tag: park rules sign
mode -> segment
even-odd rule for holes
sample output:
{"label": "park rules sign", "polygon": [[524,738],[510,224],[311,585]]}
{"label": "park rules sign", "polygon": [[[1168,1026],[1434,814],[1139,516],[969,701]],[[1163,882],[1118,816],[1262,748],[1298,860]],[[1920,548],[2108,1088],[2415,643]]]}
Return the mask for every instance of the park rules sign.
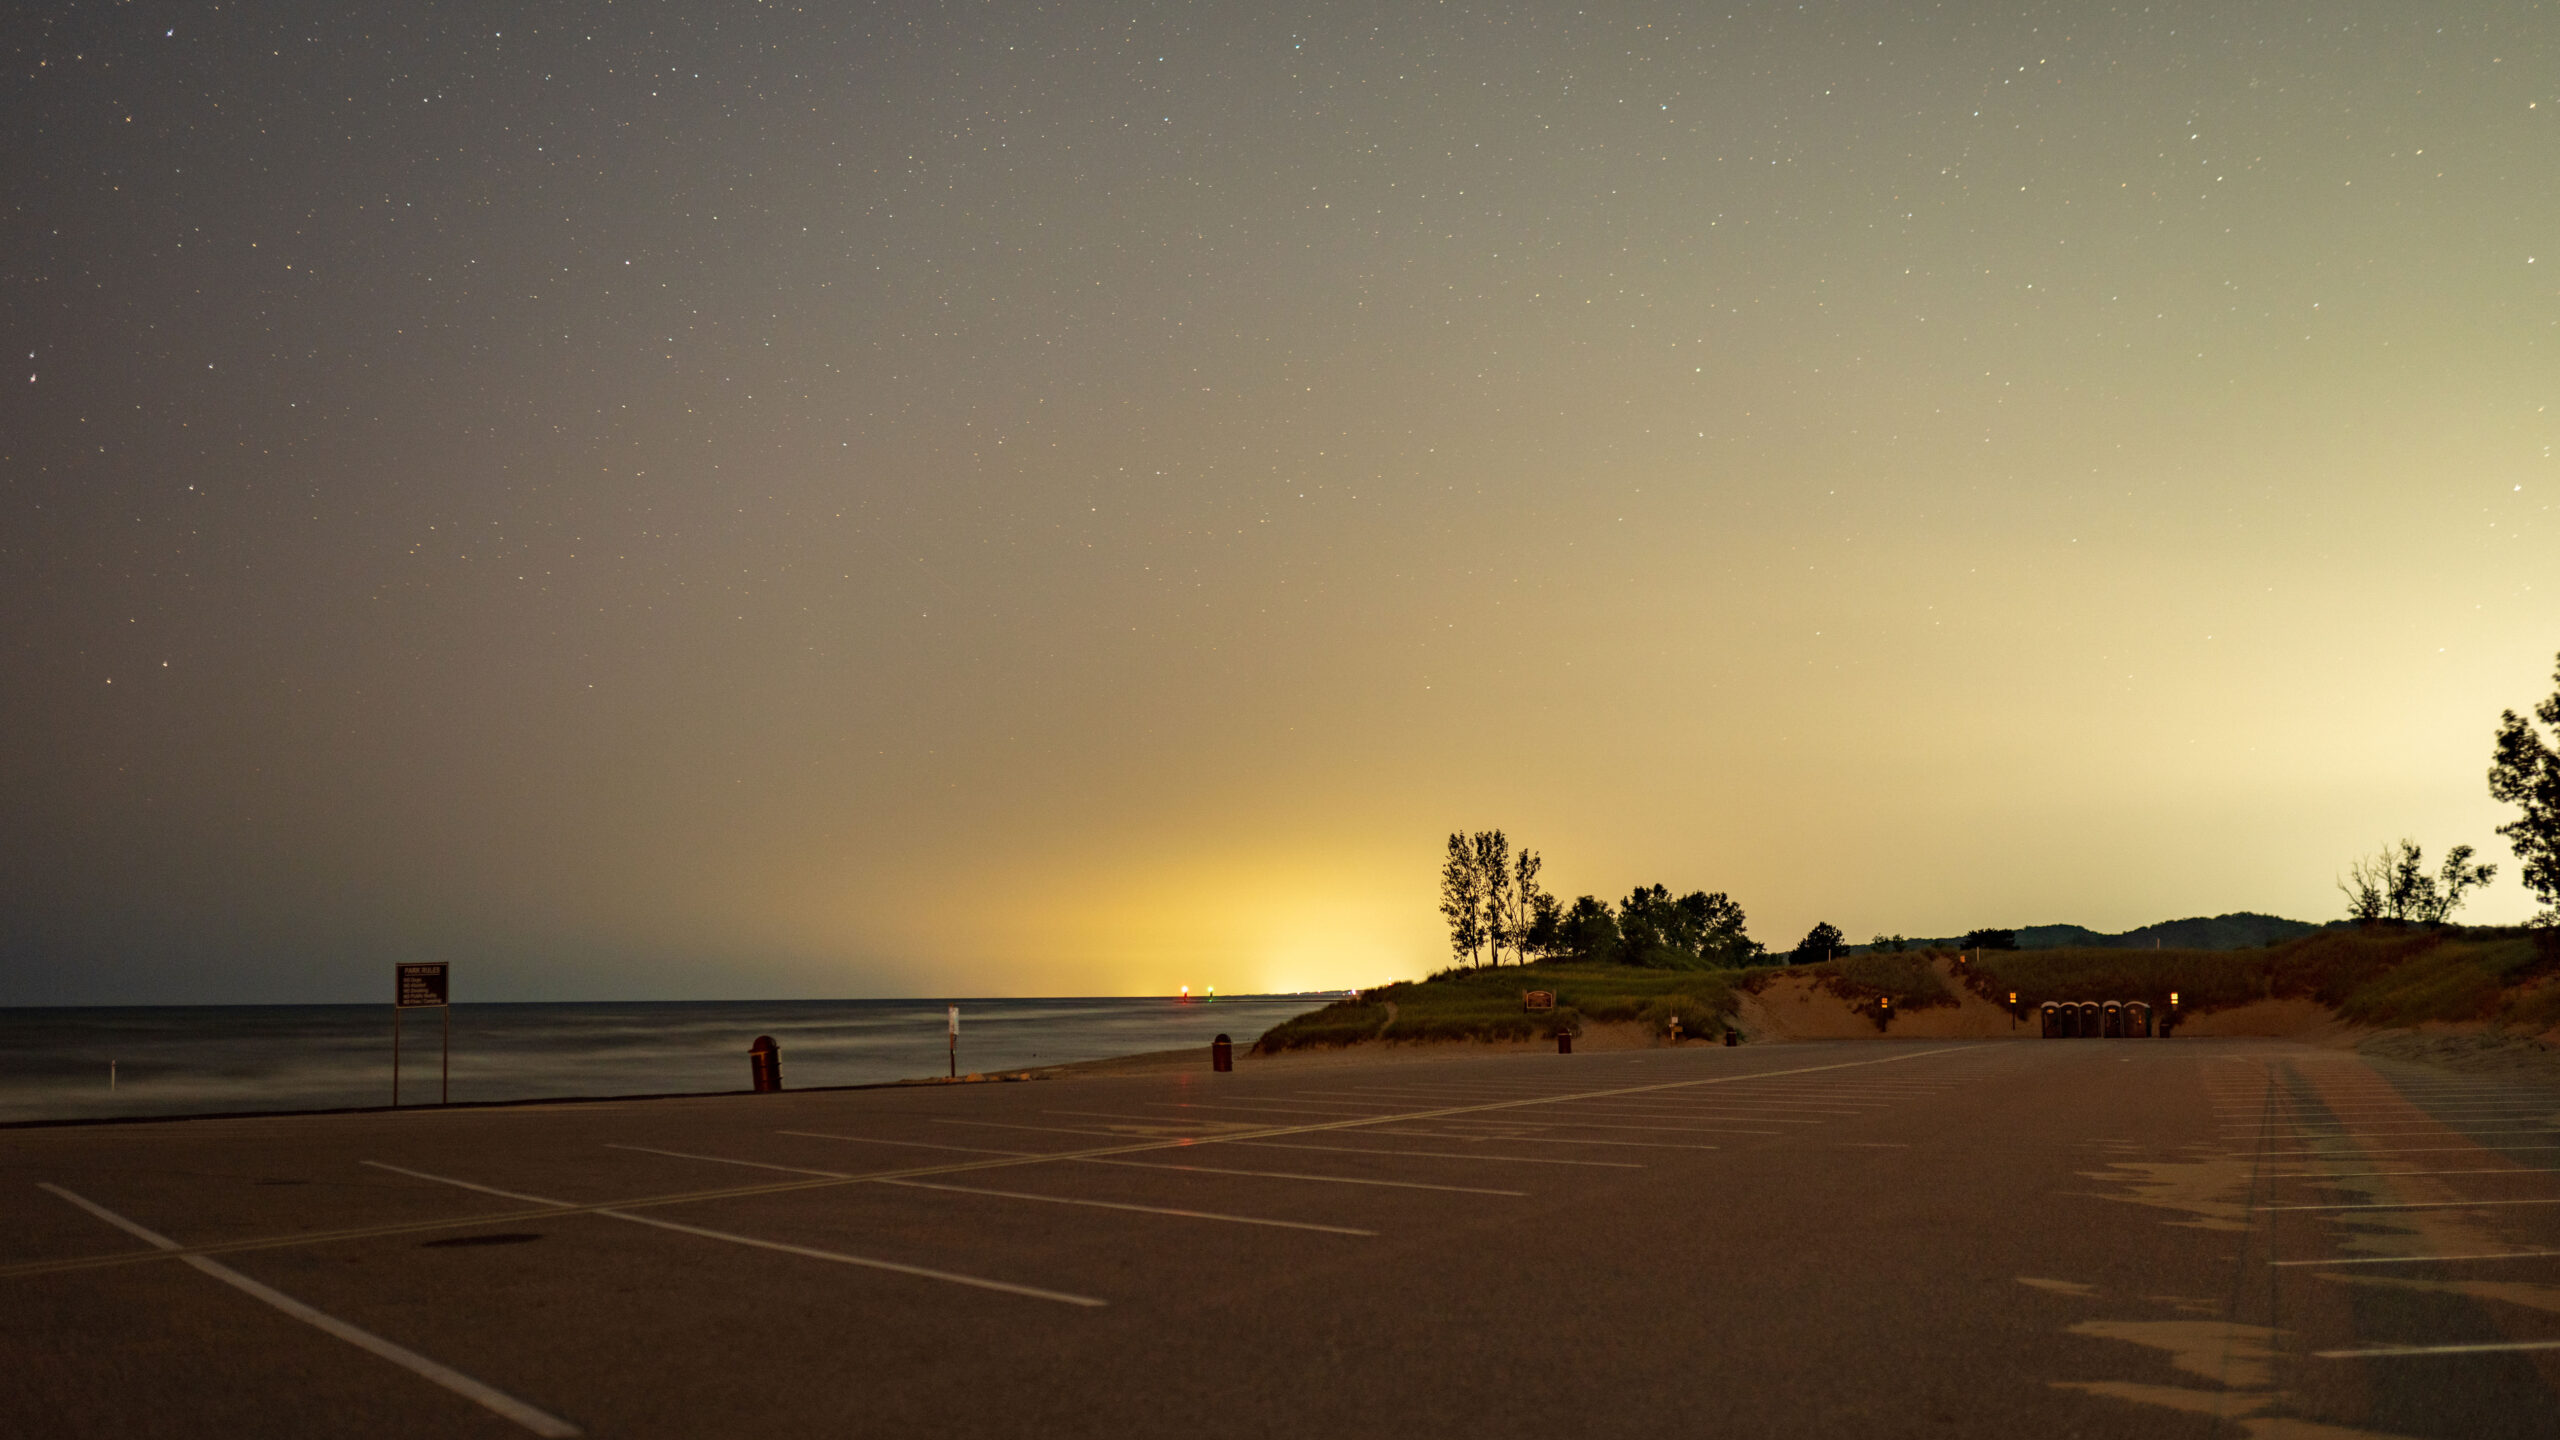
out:
{"label": "park rules sign", "polygon": [[443,1007],[449,1004],[449,962],[401,963],[396,966],[395,1007],[400,1009]]}

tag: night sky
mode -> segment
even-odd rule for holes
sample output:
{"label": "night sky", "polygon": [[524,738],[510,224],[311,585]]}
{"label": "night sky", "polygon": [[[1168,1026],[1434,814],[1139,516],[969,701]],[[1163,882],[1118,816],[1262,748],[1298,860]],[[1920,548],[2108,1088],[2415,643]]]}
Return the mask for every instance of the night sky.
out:
{"label": "night sky", "polygon": [[2330,919],[2346,863],[2403,834],[2503,862],[2467,920],[2529,914],[2483,783],[2497,713],[2549,694],[2560,598],[2560,5],[2517,3],[1499,5],[36,4],[5,22],[0,323],[23,366],[0,382],[0,1003],[387,999],[392,960],[453,959],[459,999],[1293,990],[1420,974],[1446,961],[1433,885],[1443,835],[1496,825],[1547,856],[1550,889],[1615,897],[1640,882],[1731,891],[1773,946],[1826,918],[1856,937],[2068,921],[2110,929],[2235,908]]}

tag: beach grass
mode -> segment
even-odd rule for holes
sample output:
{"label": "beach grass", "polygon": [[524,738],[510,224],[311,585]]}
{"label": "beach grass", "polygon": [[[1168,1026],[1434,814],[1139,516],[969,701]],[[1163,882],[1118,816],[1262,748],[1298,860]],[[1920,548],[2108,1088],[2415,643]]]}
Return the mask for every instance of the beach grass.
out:
{"label": "beach grass", "polygon": [[2028,1008],[2047,1001],[2142,1000],[2161,1007],[2176,992],[2182,1013],[2198,1014],[2264,999],[2307,998],[2329,1007],[2354,1025],[2402,1027],[2435,1021],[2531,1024],[2545,1010],[2560,1011],[2560,996],[2526,982],[2560,969],[2560,946],[2526,932],[2398,926],[2326,930],[2261,949],[2230,951],[2091,949],[1978,953],[1964,969],[1969,987],[2000,1004],[2012,990]]}
{"label": "beach grass", "polygon": [[[1676,1016],[1683,1036],[1720,1036],[1733,1011],[1733,972],[1665,969],[1569,962],[1538,963],[1448,971],[1422,982],[1406,982],[1367,991],[1274,1026],[1256,1044],[1265,1053],[1315,1046],[1336,1046],[1364,1041],[1525,1040],[1550,1037],[1559,1029],[1578,1030],[1583,1022],[1637,1021],[1665,1035]],[[1549,1012],[1525,1010],[1524,995],[1533,989],[1553,992],[1557,1008]]]}
{"label": "beach grass", "polygon": [[[2189,1016],[2267,999],[2311,998],[2361,1027],[2394,1028],[2433,1022],[2481,1022],[2536,1034],[2560,1023],[2560,933],[2383,925],[2329,929],[2262,948],[2228,951],[2098,948],[1974,952],[1960,958],[1954,973],[1973,991],[2002,1006],[2012,991],[2028,1010],[2047,1001],[2142,1000],[2165,1010],[2172,993]],[[1732,1024],[1737,991],[1760,992],[1779,977],[1797,975],[1863,1010],[1885,1000],[1904,1013],[1958,1003],[1934,968],[1953,951],[1858,953],[1815,964],[1735,970],[1677,970],[1568,961],[1463,969],[1366,991],[1273,1026],[1255,1044],[1264,1053],[1374,1041],[1523,1041],[1580,1029],[1587,1022],[1636,1022],[1657,1035],[1669,1035],[1675,1016],[1684,1037],[1717,1038]],[[1556,1009],[1529,1012],[1523,994],[1535,989],[1554,993]]]}
{"label": "beach grass", "polygon": [[1755,993],[1777,976],[1794,975],[1808,977],[1820,988],[1862,1008],[1888,998],[1895,1009],[1905,1011],[1958,1004],[1933,967],[1953,952],[1920,951],[1853,954],[1820,963],[1751,971],[1743,983]]}

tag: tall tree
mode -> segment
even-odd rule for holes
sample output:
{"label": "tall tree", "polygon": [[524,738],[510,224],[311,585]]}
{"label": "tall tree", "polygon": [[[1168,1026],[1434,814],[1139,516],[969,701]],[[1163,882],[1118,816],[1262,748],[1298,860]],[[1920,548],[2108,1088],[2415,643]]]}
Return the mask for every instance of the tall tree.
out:
{"label": "tall tree", "polygon": [[1453,833],[1448,837],[1441,878],[1441,912],[1450,925],[1452,952],[1461,962],[1473,965],[1483,941],[1483,881],[1472,842],[1463,834]]}
{"label": "tall tree", "polygon": [[1674,938],[1678,928],[1676,903],[1665,885],[1635,886],[1618,909],[1619,957],[1624,963],[1662,968],[1676,964]]}
{"label": "tall tree", "polygon": [[1829,960],[1846,948],[1845,936],[1837,927],[1826,921],[1817,923],[1795,947],[1794,958],[1797,963],[1815,963]]}
{"label": "tall tree", "polygon": [[1616,918],[1607,902],[1586,894],[1577,898],[1561,917],[1558,926],[1558,953],[1586,963],[1607,961],[1617,956],[1620,948],[1620,934]]}
{"label": "tall tree", "polygon": [[1474,859],[1482,886],[1479,896],[1482,934],[1490,950],[1492,964],[1500,966],[1504,945],[1514,943],[1516,928],[1512,907],[1514,892],[1509,843],[1503,830],[1477,832],[1473,837]]}
{"label": "tall tree", "polygon": [[1700,930],[1699,954],[1702,963],[1712,966],[1746,966],[1756,963],[1764,953],[1764,947],[1749,938],[1745,931],[1747,921],[1743,908],[1723,891],[1685,896],[1681,904],[1696,916]]}
{"label": "tall tree", "polygon": [[2432,885],[2427,890],[2424,904],[2413,917],[2427,924],[2444,924],[2461,904],[2467,891],[2487,885],[2496,875],[2496,867],[2491,864],[2472,864],[2473,846],[2458,845],[2451,848]]}
{"label": "tall tree", "polygon": [[2554,731],[2554,739],[2547,743],[2528,720],[2510,709],[2502,713],[2488,778],[2492,799],[2521,807],[2522,815],[2496,832],[2508,838],[2521,865],[2523,883],[2548,907],[2536,919],[2536,924],[2560,926],[2560,662],[2555,662],[2555,692],[2535,708],[2532,715]]}
{"label": "tall tree", "polygon": [[[1555,898],[1538,887],[1538,878],[1543,866],[1542,856],[1524,847],[1517,854],[1513,863],[1513,939],[1519,959],[1525,964],[1533,950],[1543,953],[1545,940],[1552,940],[1554,918],[1557,914]],[[1539,934],[1541,920],[1546,921],[1544,937]]]}
{"label": "tall tree", "polygon": [[1523,941],[1524,952],[1538,958],[1547,958],[1569,953],[1564,926],[1566,913],[1552,894],[1540,891],[1531,906]]}

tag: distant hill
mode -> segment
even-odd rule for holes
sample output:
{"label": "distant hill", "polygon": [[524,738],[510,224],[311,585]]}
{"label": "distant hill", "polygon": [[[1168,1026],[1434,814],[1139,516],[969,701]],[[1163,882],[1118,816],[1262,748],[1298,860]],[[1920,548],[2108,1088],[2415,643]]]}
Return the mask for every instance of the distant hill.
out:
{"label": "distant hill", "polygon": [[[2145,948],[2223,950],[2255,948],[2324,928],[2318,925],[2254,912],[2237,912],[2211,917],[2196,917],[2160,922],[2113,935],[2077,925],[2063,924],[2018,927],[2015,932],[2019,950],[2070,948]],[[1916,948],[1928,946],[1954,947],[1962,940],[1959,936],[1906,942]]]}

